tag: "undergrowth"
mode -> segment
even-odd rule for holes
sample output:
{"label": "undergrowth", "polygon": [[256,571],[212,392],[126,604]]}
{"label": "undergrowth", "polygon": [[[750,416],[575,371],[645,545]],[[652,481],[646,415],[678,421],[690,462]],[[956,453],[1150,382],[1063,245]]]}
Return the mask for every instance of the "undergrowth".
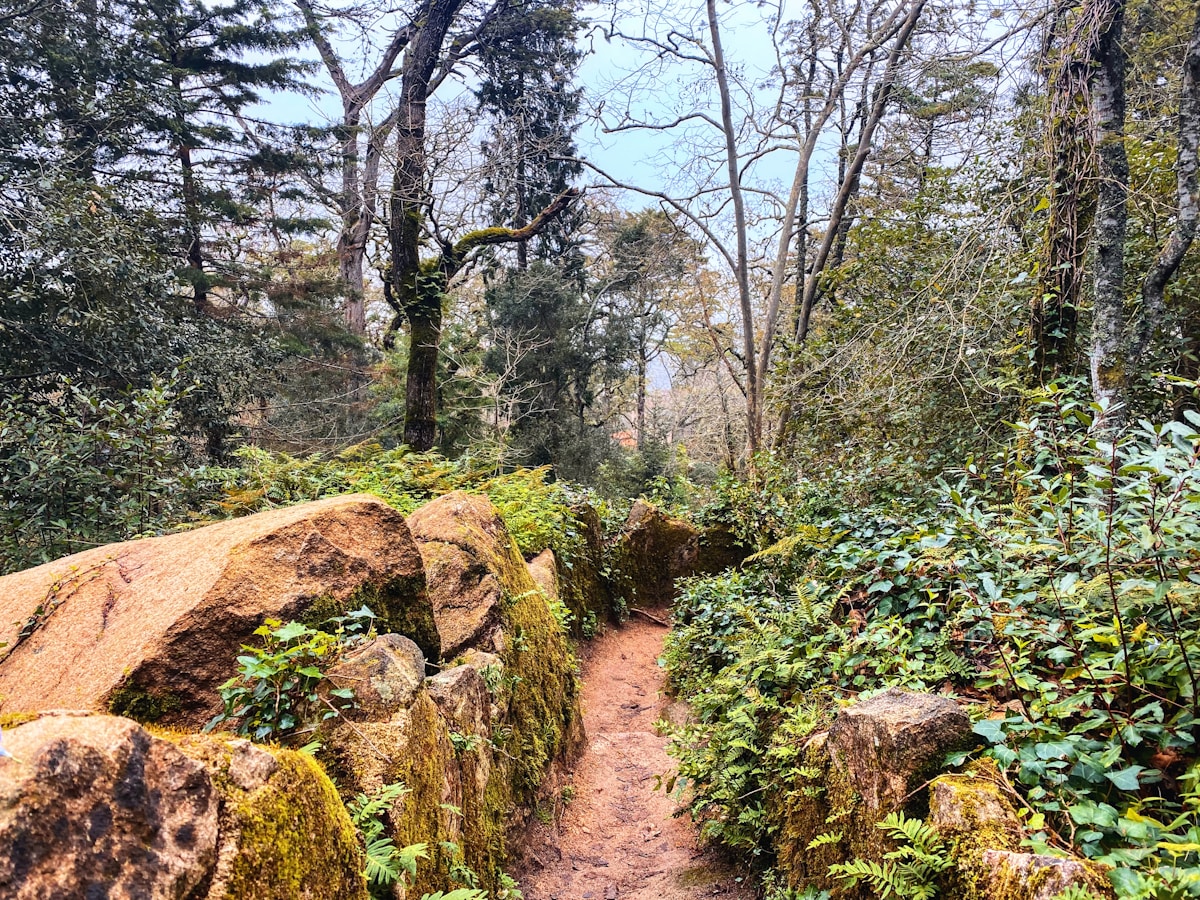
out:
{"label": "undergrowth", "polygon": [[497,474],[492,466],[477,467],[469,460],[452,461],[435,454],[418,454],[402,449],[387,450],[376,444],[361,444],[334,455],[316,454],[300,457],[249,446],[237,450],[237,467],[204,469],[203,476],[214,496],[205,513],[212,517],[232,517],[353,492],[374,494],[405,515],[439,496],[457,490],[488,496],[527,558],[551,547],[558,558],[568,563],[579,551],[583,540],[574,510],[586,500],[604,516],[608,504],[591,492],[568,483],[551,481],[548,466]]}
{"label": "undergrowth", "polygon": [[664,660],[675,688],[693,704],[697,722],[676,732],[673,743],[679,775],[706,834],[769,867],[777,827],[768,798],[802,785],[801,739],[831,721],[838,704],[890,686],[947,693],[974,703],[978,747],[949,761],[956,766],[979,754],[993,758],[1023,795],[1026,845],[1037,852],[1073,852],[1113,867],[1110,879],[1121,898],[1200,897],[1200,699],[1200,416],[1157,425],[1141,421],[1112,441],[1091,432],[1095,410],[1068,391],[1052,390],[1001,457],[947,473],[924,506],[854,508],[816,484],[803,485],[793,503],[781,484],[765,479],[759,489],[782,493],[756,503],[747,487],[745,522],[764,516],[777,539],[740,571],[686,582],[676,610],[681,625],[669,639]]}

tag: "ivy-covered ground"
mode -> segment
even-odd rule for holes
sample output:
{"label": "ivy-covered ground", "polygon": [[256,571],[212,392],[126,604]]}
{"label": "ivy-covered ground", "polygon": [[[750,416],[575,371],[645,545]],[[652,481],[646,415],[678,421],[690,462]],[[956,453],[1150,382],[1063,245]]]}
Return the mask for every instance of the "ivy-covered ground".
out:
{"label": "ivy-covered ground", "polygon": [[1003,454],[945,473],[925,496],[865,502],[872,494],[867,472],[811,480],[765,465],[754,482],[725,482],[701,515],[724,520],[761,549],[743,569],[686,583],[664,659],[671,681],[694,708],[697,722],[676,732],[674,746],[681,782],[693,791],[692,810],[709,836],[755,860],[771,885],[773,822],[767,800],[794,786],[801,738],[829,722],[839,705],[891,685],[945,693],[971,702],[978,744],[948,761],[955,767],[988,756],[1004,770],[1021,795],[1029,846],[1039,852],[1073,852],[1112,866],[1111,879],[1120,898],[1200,897],[1200,690],[1200,417],[1188,412],[1185,422],[1133,423],[1112,440],[1091,432],[1095,410],[1066,392],[1051,392],[1021,424]]}

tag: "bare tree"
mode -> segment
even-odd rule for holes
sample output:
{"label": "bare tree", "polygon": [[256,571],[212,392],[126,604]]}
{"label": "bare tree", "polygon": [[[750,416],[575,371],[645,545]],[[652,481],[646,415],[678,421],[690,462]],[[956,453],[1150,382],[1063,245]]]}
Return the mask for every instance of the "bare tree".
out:
{"label": "bare tree", "polygon": [[[615,27],[612,33],[653,54],[656,68],[668,62],[707,69],[716,90],[716,111],[699,106],[667,121],[639,120],[627,112],[607,131],[656,131],[683,134],[695,147],[698,130],[709,129],[712,139],[690,166],[702,168],[691,191],[651,191],[604,175],[611,183],[658,199],[697,228],[732,272],[737,298],[739,347],[727,346],[724,357],[738,381],[745,405],[747,450],[752,457],[763,443],[765,390],[780,319],[795,234],[807,228],[811,168],[832,116],[843,107],[849,86],[858,80],[870,101],[864,107],[856,145],[842,172],[825,239],[818,248],[818,262],[797,304],[813,304],[822,269],[830,257],[870,150],[873,134],[883,116],[909,40],[921,16],[926,0],[854,0],[843,9],[833,0],[828,9],[813,0],[802,38],[808,41],[807,56],[792,62],[776,43],[779,68],[771,107],[761,105],[755,92],[728,63],[721,40],[722,26],[714,0],[706,0],[702,35],[700,23],[680,23],[657,33],[625,34]],[[781,151],[796,153],[797,161],[790,192],[785,201],[749,178],[756,164],[769,154]],[[752,275],[768,244],[771,249],[770,284],[760,305]],[[821,26],[837,33],[823,59],[818,56]],[[772,13],[772,34],[786,32],[781,6]],[[800,93],[795,115],[787,113],[789,91]],[[877,58],[886,61],[881,75],[870,77]],[[799,83],[784,77],[786,69],[800,70]]]}
{"label": "bare tree", "polygon": [[[341,182],[336,202],[341,220],[337,244],[339,276],[345,296],[344,321],[351,333],[365,334],[364,263],[371,227],[378,212],[378,182],[383,151],[399,112],[398,107],[376,124],[363,123],[367,108],[389,80],[397,75],[396,62],[418,29],[417,21],[407,21],[395,27],[375,67],[360,82],[352,82],[346,71],[346,64],[338,55],[331,43],[327,19],[310,0],[295,0],[303,16],[310,37],[341,99],[342,118],[339,124]],[[353,11],[339,10],[338,17],[353,16]],[[362,153],[364,135],[366,146],[365,158]]]}

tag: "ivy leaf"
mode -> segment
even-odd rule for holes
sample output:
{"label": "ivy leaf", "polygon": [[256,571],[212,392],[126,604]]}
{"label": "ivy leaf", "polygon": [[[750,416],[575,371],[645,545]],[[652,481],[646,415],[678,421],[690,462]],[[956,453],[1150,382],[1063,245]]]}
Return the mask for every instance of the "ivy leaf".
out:
{"label": "ivy leaf", "polygon": [[985,719],[975,724],[972,729],[974,733],[986,739],[992,744],[997,744],[1002,743],[1005,739],[1005,735],[1003,729],[1003,721],[995,719]]}
{"label": "ivy leaf", "polygon": [[1119,789],[1129,791],[1133,791],[1139,788],[1138,774],[1144,770],[1143,766],[1134,765],[1118,771],[1107,773],[1106,777],[1110,781]]}
{"label": "ivy leaf", "polygon": [[281,642],[293,640],[306,635],[310,633],[310,629],[301,623],[293,621],[273,631],[271,635]]}

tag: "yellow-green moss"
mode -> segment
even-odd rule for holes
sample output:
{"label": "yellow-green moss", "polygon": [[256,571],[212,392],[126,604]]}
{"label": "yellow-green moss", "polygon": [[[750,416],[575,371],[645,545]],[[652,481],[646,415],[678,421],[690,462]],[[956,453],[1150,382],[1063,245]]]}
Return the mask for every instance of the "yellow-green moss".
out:
{"label": "yellow-green moss", "polygon": [[447,731],[430,696],[421,692],[410,707],[391,722],[370,722],[354,723],[332,720],[323,736],[322,756],[348,799],[359,793],[373,794],[386,785],[401,782],[410,790],[387,815],[388,833],[398,847],[422,842],[429,846],[430,859],[420,862],[413,891],[415,895],[447,888],[450,859],[440,846],[443,841],[460,842],[462,827],[457,814],[443,805],[461,805],[457,789],[457,762]]}
{"label": "yellow-green moss", "polygon": [[426,597],[423,574],[395,578],[382,585],[364,585],[351,598],[339,600],[327,595],[315,599],[299,618],[302,623],[314,627],[321,627],[330,620],[366,606],[376,615],[375,626],[379,634],[391,633],[405,635],[415,642],[429,660],[437,660],[441,654],[441,644],[431,605]]}
{"label": "yellow-green moss", "polygon": [[[975,761],[964,773],[942,775],[931,784],[929,794],[932,799],[938,786],[951,792],[957,809],[961,811],[963,826],[943,835],[953,841],[954,866],[946,872],[941,880],[943,894],[965,900],[982,900],[992,897],[987,885],[988,868],[983,865],[982,857],[985,850],[1016,850],[1020,845],[1021,835],[1016,815],[1009,798],[1001,787],[1003,777],[992,760]],[[1009,811],[1009,815],[997,818],[996,809]],[[985,806],[991,806],[994,812],[986,813]]]}
{"label": "yellow-green moss", "polygon": [[[1023,872],[1017,872],[1003,866],[989,870],[987,878],[982,884],[982,892],[976,896],[992,900],[1028,900],[1043,891],[1054,876],[1054,868],[1043,867]],[[1074,860],[1082,864],[1084,871],[1083,879],[1088,889],[1099,898],[1110,898],[1114,896],[1110,880],[1106,877],[1106,868],[1097,864],[1080,860]],[[957,900],[959,895],[951,895]]]}
{"label": "yellow-green moss", "polygon": [[154,733],[179,745],[187,755],[206,764],[220,797],[220,830],[222,850],[209,900],[296,900],[368,900],[363,859],[354,827],[335,787],[319,763],[304,754],[282,748],[259,746],[258,751],[270,753],[278,766],[264,784],[248,791],[239,786],[229,773],[233,751],[228,736],[190,735],[155,727]]}
{"label": "yellow-green moss", "polygon": [[367,896],[362,860],[354,828],[334,787],[314,760],[297,752],[279,751],[276,756],[280,769],[265,786],[246,795],[239,803],[232,803],[229,813],[240,833],[239,850],[231,871],[225,896],[232,900],[243,898],[306,898],[310,900],[343,900]]}
{"label": "yellow-green moss", "polygon": [[[853,816],[860,799],[829,757],[823,740],[813,740],[806,748],[794,778],[792,789],[782,793],[777,805],[770,806],[770,814],[779,824],[775,841],[778,865],[792,887],[814,887],[827,890],[834,885],[828,874],[829,865],[846,861],[854,857],[851,847],[860,843],[852,836]],[[841,840],[810,849],[809,844],[819,835],[841,833]]]}
{"label": "yellow-green moss", "polygon": [[14,728],[25,723],[37,720],[41,717],[41,713],[35,712],[12,712],[10,713],[0,714],[0,729],[9,728]]}

